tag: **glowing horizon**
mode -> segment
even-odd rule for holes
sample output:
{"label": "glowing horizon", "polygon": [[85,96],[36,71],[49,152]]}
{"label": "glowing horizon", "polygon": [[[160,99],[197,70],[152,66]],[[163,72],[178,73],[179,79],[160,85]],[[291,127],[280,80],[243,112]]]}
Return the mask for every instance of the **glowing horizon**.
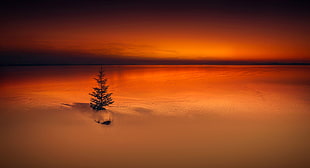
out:
{"label": "glowing horizon", "polygon": [[[127,7],[122,11],[115,11],[107,8],[107,11],[92,11],[79,5],[71,11],[78,13],[74,15],[64,12],[63,16],[55,13],[51,7],[44,7],[50,11],[39,17],[36,12],[26,11],[31,16],[25,17],[13,17],[2,29],[2,38],[0,42],[0,52],[2,59],[11,62],[10,58],[5,58],[7,53],[21,52],[28,56],[31,63],[33,53],[50,53],[61,63],[61,58],[68,54],[72,56],[74,61],[74,55],[83,55],[91,59],[122,59],[151,60],[216,61],[246,61],[251,62],[260,61],[299,62],[310,63],[309,36],[307,32],[309,25],[304,18],[297,15],[292,18],[288,18],[287,14],[279,14],[277,8],[267,16],[259,14],[252,14],[248,16],[244,13],[232,13],[227,9],[231,8],[227,3],[219,7],[225,7],[227,11],[217,11],[199,10],[199,6],[190,6],[186,8],[182,5],[172,9],[160,6],[161,12],[154,14],[154,9],[147,11],[144,5],[134,4],[130,6],[126,4],[114,4],[118,7]],[[40,59],[44,59],[44,54],[42,54]],[[77,12],[84,9],[84,13]],[[241,10],[247,6],[241,6]]]}

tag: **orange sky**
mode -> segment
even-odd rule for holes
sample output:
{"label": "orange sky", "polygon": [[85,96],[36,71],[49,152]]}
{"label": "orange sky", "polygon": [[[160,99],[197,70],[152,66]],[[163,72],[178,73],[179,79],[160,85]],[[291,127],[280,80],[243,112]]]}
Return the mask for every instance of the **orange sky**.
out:
{"label": "orange sky", "polygon": [[74,17],[67,15],[60,17],[37,17],[11,20],[7,25],[1,28],[1,32],[0,47],[1,51],[16,51],[33,52],[37,51],[46,52],[75,53],[88,54],[90,58],[95,57],[106,57],[106,56],[131,58],[154,59],[194,60],[263,61],[273,61],[310,62],[309,37],[307,32],[309,25],[303,23],[303,20],[286,20],[285,18],[269,17],[259,18],[261,17],[243,17],[225,14],[221,15],[217,14],[191,15],[182,14],[176,15],[156,15],[148,13],[144,16],[142,11],[135,13],[129,13],[112,16],[103,16],[91,15],[94,17]]}

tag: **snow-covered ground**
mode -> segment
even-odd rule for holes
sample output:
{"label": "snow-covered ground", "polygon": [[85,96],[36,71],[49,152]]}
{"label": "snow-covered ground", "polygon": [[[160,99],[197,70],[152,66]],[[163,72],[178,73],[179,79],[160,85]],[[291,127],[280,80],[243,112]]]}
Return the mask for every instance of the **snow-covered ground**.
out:
{"label": "snow-covered ground", "polygon": [[[88,103],[90,98],[88,94],[96,84],[93,79],[99,70],[99,66],[32,66],[28,67],[1,67],[0,102],[1,149],[0,166],[5,167],[243,167],[307,167],[310,163],[310,134],[310,66],[104,66],[110,90],[115,103],[110,106],[106,112],[95,113],[89,109]],[[110,126],[97,124],[94,120],[113,119]]]}

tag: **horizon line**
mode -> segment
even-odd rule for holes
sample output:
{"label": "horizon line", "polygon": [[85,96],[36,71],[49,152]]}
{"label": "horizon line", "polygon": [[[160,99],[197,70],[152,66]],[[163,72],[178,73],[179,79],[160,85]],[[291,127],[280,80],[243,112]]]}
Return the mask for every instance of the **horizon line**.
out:
{"label": "horizon line", "polygon": [[296,63],[292,62],[294,63],[215,63],[217,64],[213,63],[206,64],[208,63],[202,64],[138,64],[140,63],[134,64],[98,64],[100,63],[92,64],[0,64],[0,66],[35,66],[68,66],[85,65],[310,65],[310,63]]}

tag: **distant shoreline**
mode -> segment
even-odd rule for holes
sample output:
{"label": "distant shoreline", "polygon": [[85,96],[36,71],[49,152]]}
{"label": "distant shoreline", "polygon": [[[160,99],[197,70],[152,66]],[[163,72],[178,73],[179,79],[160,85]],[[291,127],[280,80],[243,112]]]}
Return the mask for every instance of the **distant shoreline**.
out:
{"label": "distant shoreline", "polygon": [[103,66],[116,65],[120,65],[118,66],[127,65],[147,65],[164,65],[162,66],[169,65],[204,65],[246,65],[244,66],[249,65],[310,65],[310,63],[251,63],[245,64],[239,63],[241,64],[235,63],[237,64],[226,64],[222,63],[224,64],[6,64],[0,65],[0,66],[4,67],[5,66],[79,66],[83,65],[92,66],[105,65]]}

